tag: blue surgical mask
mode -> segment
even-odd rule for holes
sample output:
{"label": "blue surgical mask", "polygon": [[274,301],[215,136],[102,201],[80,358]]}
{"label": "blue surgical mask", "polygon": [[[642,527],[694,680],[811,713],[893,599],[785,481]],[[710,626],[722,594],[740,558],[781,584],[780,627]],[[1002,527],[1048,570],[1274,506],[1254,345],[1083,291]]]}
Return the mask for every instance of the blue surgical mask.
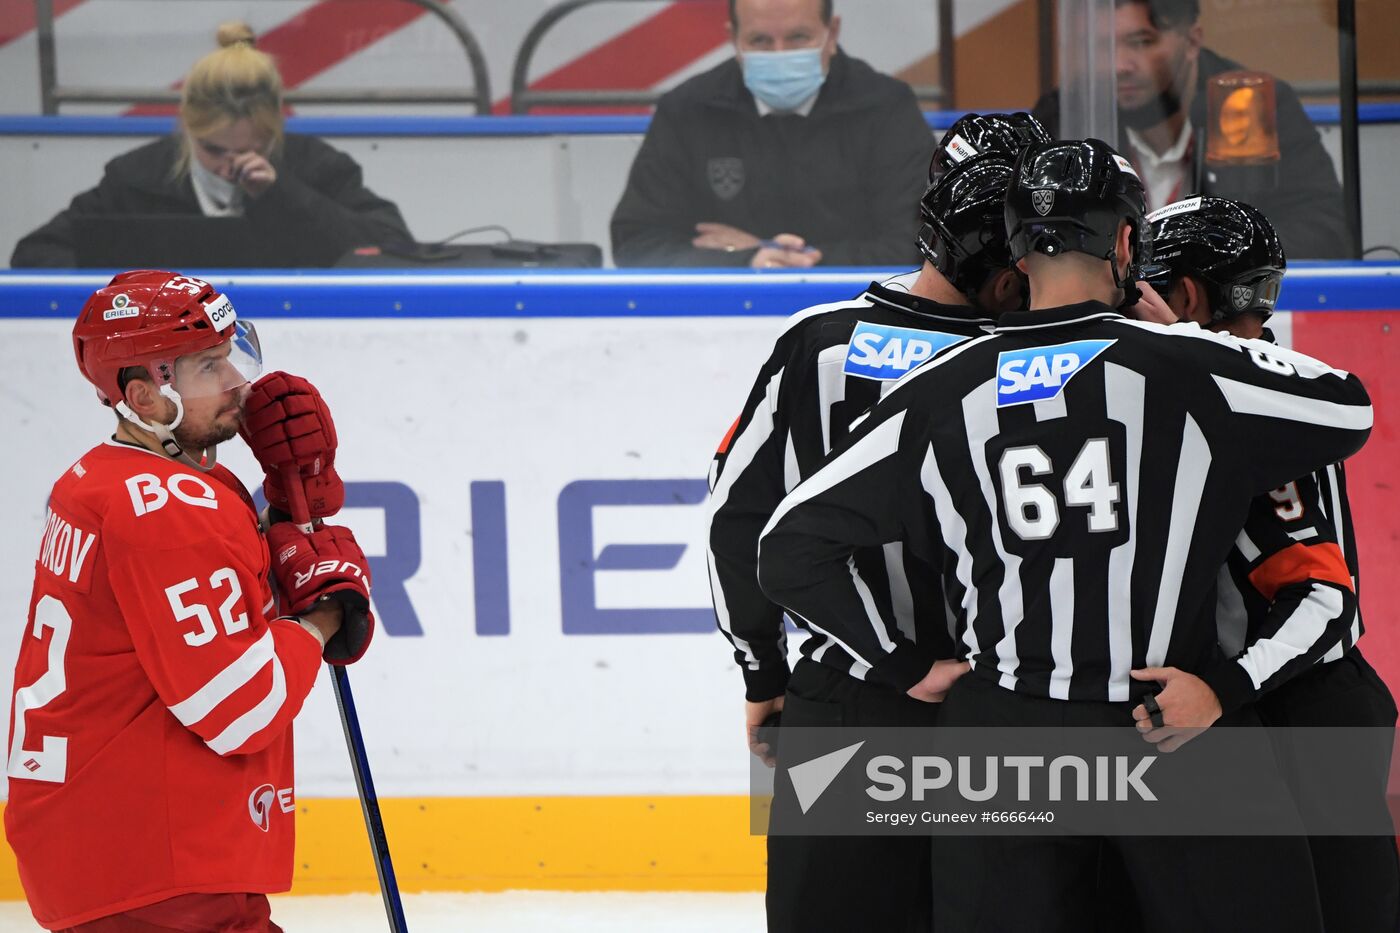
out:
{"label": "blue surgical mask", "polygon": [[793,111],[819,91],[825,79],[822,63],[823,44],[816,47],[781,51],[744,51],[741,56],[744,84],[755,97],[776,111]]}

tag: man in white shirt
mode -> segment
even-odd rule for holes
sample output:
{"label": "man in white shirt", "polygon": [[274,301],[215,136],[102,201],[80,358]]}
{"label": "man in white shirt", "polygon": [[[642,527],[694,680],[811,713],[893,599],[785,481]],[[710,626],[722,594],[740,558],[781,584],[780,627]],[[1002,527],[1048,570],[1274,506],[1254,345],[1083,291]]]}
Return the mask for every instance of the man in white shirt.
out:
{"label": "man in white shirt", "polygon": [[[1276,79],[1276,112],[1281,156],[1277,186],[1245,188],[1241,178],[1218,177],[1204,162],[1208,118],[1206,86],[1210,78],[1246,67],[1204,48],[1199,0],[1115,0],[1116,62],[1119,138],[1117,148],[1132,161],[1147,189],[1151,210],[1200,193],[1248,202],[1270,217],[1290,258],[1350,258],[1354,247],[1346,224],[1336,169],[1292,87]],[[1059,92],[1053,91],[1038,102],[1034,112],[1054,135],[1059,135]]]}

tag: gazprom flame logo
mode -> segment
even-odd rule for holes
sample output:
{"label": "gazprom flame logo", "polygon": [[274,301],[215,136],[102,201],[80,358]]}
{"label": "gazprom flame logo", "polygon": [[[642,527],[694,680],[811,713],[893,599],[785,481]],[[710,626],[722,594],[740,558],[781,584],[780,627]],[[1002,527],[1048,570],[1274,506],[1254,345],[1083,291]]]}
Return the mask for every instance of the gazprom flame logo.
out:
{"label": "gazprom flame logo", "polygon": [[248,799],[248,810],[250,818],[255,825],[266,834],[270,829],[270,820],[275,804],[283,813],[290,814],[295,810],[294,793],[292,787],[277,789],[273,784],[265,783],[254,789]]}
{"label": "gazprom flame logo", "polygon": [[270,818],[273,805],[277,795],[276,789],[271,783],[261,785],[253,790],[248,799],[249,815],[255,825],[264,832],[268,832],[270,827]]}

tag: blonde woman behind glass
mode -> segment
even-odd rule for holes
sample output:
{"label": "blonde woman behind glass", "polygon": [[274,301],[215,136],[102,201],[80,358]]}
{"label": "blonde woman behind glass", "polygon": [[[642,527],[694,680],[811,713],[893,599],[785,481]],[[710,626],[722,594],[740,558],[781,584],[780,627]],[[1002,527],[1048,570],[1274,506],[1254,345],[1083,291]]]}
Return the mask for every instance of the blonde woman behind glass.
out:
{"label": "blonde woman behind glass", "polygon": [[184,82],[176,132],[109,161],[99,185],[76,196],[68,208],[19,242],[10,261],[13,267],[74,267],[74,230],[84,217],[123,215],[245,216],[257,235],[267,266],[326,266],[357,246],[401,244],[412,239],[396,206],[364,187],[360,167],[347,155],[313,137],[283,133],[282,79],[272,58],[256,48],[253,32],[243,23],[226,23],[217,30],[219,47],[196,62]]}

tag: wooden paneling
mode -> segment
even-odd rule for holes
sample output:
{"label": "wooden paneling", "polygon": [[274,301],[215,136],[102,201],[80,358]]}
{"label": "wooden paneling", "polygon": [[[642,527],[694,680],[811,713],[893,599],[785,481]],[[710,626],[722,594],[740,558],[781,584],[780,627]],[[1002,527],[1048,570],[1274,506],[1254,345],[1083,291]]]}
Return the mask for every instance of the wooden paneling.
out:
{"label": "wooden paneling", "polygon": [[[1290,82],[1336,82],[1337,66],[1336,0],[1202,0],[1202,22],[1207,47],[1250,67],[1268,71]],[[1029,107],[1038,95],[1037,0],[1022,0],[958,39],[956,109],[984,110]],[[1400,0],[1357,0],[1359,67],[1361,79],[1400,82]],[[935,52],[901,71],[898,76],[913,84],[937,84],[939,73],[939,54]]]}

